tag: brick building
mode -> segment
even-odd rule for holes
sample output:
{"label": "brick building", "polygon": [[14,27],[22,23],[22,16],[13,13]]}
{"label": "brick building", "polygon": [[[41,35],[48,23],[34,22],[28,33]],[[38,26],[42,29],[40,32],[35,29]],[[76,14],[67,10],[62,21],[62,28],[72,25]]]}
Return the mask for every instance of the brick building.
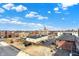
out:
{"label": "brick building", "polygon": [[60,36],[56,39],[56,44],[58,48],[60,48],[70,51],[72,51],[70,50],[75,51],[76,50],[75,39],[76,41],[76,36],[69,34],[65,33],[67,34],[64,34]]}
{"label": "brick building", "polygon": [[8,38],[15,37],[19,36],[17,32],[15,31],[0,31],[0,38]]}
{"label": "brick building", "polygon": [[5,31],[0,31],[0,38],[4,38],[5,36]]}

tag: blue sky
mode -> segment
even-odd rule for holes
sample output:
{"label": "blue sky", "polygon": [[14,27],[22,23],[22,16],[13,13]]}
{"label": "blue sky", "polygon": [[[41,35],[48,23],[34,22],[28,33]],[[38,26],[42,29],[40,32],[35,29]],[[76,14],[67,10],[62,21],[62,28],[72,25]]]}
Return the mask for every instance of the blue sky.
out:
{"label": "blue sky", "polygon": [[3,3],[1,4],[0,5],[0,30],[36,30],[43,29],[44,25],[45,26],[49,29],[51,30],[55,30],[70,29],[75,29],[79,28],[79,11],[78,13],[79,9],[79,5],[78,3],[76,4],[72,3],[74,4],[70,4],[54,3]]}

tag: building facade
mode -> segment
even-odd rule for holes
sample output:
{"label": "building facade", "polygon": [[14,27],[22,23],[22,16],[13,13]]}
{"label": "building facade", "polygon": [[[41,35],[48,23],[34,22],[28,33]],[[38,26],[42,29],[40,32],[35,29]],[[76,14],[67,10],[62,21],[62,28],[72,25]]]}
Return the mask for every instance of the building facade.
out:
{"label": "building facade", "polygon": [[76,50],[76,46],[75,42],[76,38],[74,35],[66,34],[62,34],[64,35],[59,36],[56,41],[56,44],[58,48],[60,48],[70,51],[75,51]]}

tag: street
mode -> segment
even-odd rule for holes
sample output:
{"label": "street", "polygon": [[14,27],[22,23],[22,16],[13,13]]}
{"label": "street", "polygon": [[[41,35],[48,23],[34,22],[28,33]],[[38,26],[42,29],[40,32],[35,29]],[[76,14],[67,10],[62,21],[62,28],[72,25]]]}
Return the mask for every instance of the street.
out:
{"label": "street", "polygon": [[2,37],[1,39],[0,37],[0,41],[3,41]]}
{"label": "street", "polygon": [[19,50],[15,49],[17,48],[12,47],[9,45],[3,42],[0,42],[0,56],[16,56],[19,52]]}

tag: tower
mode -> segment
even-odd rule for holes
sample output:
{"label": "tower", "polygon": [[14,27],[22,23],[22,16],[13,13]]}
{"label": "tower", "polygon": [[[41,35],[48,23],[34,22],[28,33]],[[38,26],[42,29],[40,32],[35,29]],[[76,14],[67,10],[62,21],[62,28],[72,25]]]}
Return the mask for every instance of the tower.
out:
{"label": "tower", "polygon": [[44,25],[44,35],[48,35],[48,30]]}

